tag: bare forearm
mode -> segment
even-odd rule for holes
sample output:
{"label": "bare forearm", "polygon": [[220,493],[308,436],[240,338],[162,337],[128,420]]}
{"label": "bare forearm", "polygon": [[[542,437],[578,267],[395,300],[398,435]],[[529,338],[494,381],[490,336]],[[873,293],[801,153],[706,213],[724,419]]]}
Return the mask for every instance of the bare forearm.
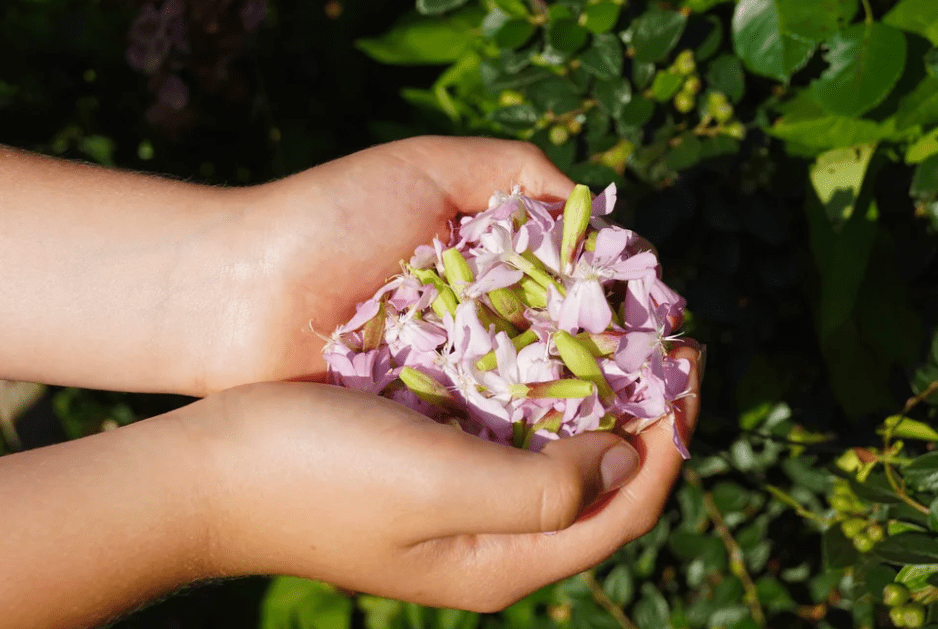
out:
{"label": "bare forearm", "polygon": [[173,413],[110,432],[59,445],[0,458],[0,504],[4,505],[0,526],[0,546],[4,559],[0,572],[0,609],[4,609],[4,627],[85,627],[99,624],[122,612],[201,576],[201,559],[206,543],[202,499],[192,442]]}
{"label": "bare forearm", "polygon": [[0,267],[3,271],[4,299],[0,300],[0,377],[111,389],[194,392],[205,334],[201,327],[218,309],[217,296],[231,272],[219,234],[238,218],[243,195],[236,190],[216,189],[45,158],[0,147]]}

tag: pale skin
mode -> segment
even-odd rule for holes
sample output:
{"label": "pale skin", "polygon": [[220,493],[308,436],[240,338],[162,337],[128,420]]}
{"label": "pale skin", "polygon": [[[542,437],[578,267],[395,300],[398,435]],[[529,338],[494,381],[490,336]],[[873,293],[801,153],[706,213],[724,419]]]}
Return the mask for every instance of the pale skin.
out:
{"label": "pale skin", "polygon": [[[370,149],[271,184],[243,189],[217,189],[54,161],[0,148],[0,258],[10,299],[0,302],[0,377],[121,390],[176,392],[208,397],[174,412],[84,439],[0,458],[0,553],[0,606],[7,627],[91,627],[187,583],[208,578],[254,574],[292,574],[424,604],[492,612],[546,584],[588,568],[654,526],[682,464],[668,430],[652,429],[628,442],[615,434],[595,433],[558,441],[536,454],[487,443],[384,399],[314,383],[269,381],[323,379],[322,341],[310,328],[326,334],[350,316],[418,245],[446,232],[456,213],[483,210],[492,191],[520,184],[531,197],[562,199],[574,186],[538,152],[525,144],[482,139],[420,138]],[[677,422],[688,435],[698,415],[698,351],[690,346],[675,351],[692,362],[692,394],[678,402]]]}

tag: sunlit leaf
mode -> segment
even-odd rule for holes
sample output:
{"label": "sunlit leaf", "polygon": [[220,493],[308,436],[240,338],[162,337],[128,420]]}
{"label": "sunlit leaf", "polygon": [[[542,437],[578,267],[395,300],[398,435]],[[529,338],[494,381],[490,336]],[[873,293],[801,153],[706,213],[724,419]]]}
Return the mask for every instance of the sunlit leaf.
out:
{"label": "sunlit leaf", "polygon": [[732,23],[734,49],[737,55],[752,72],[782,81],[787,81],[792,74],[803,66],[808,60],[815,47],[814,42],[786,30],[777,0],[741,0],[736,6]]}
{"label": "sunlit leaf", "polygon": [[902,0],[887,13],[882,19],[883,23],[900,29],[918,34],[930,40],[934,45],[938,45],[938,4],[932,0]]}
{"label": "sunlit leaf", "polygon": [[634,20],[630,29],[630,40],[626,42],[634,49],[634,60],[638,62],[653,62],[662,60],[673,49],[683,33],[687,21],[685,16],[679,12],[669,11],[652,8],[644,13]]}

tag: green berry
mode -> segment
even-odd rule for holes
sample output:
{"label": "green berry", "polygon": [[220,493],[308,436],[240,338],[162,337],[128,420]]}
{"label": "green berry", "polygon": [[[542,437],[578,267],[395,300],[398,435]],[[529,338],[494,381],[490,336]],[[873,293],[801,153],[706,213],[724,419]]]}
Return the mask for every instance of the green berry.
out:
{"label": "green berry", "polygon": [[677,73],[683,75],[690,75],[696,70],[696,66],[692,50],[685,50],[679,53],[672,66]]}
{"label": "green berry", "polygon": [[866,527],[867,523],[865,520],[858,518],[850,518],[841,522],[841,530],[848,539],[852,539],[862,531]]}
{"label": "green berry", "polygon": [[564,144],[569,138],[569,132],[567,128],[563,126],[558,125],[551,128],[549,134],[549,138],[551,143],[558,146]]}
{"label": "green berry", "polygon": [[831,507],[836,511],[841,512],[848,512],[852,511],[853,505],[853,501],[843,495],[833,495],[829,499]]}
{"label": "green berry", "polygon": [[858,551],[862,553],[870,552],[876,543],[864,533],[860,533],[852,539],[853,544]]}
{"label": "green berry", "polygon": [[734,111],[733,107],[728,103],[723,103],[709,109],[711,116],[719,123],[724,123],[728,121],[732,118]]}
{"label": "green berry", "polygon": [[695,99],[693,95],[682,91],[677,94],[673,99],[673,103],[676,110],[682,113],[687,113],[694,109],[695,103]]}
{"label": "green berry", "polygon": [[893,607],[889,613],[890,619],[892,623],[895,627],[901,628],[906,626],[904,611],[902,607]]}
{"label": "green berry", "polygon": [[901,609],[905,627],[914,628],[920,627],[924,624],[925,618],[925,611],[923,606],[917,603],[909,603],[893,609]]}
{"label": "green berry", "polygon": [[[745,126],[741,123],[736,121],[723,126],[723,134],[740,140],[744,138],[746,133]],[[853,507],[853,502],[848,499],[849,504]]]}
{"label": "green berry", "polygon": [[691,94],[697,94],[700,90],[702,85],[699,77],[695,76],[689,76],[685,81],[682,86],[681,91]]}
{"label": "green berry", "polygon": [[504,107],[523,104],[525,100],[524,95],[519,92],[512,90],[505,90],[499,94],[498,102],[500,106]]}
{"label": "green berry", "polygon": [[890,583],[884,587],[882,596],[884,604],[893,607],[899,606],[905,603],[909,598],[909,591],[904,585],[896,583]]}
{"label": "green berry", "polygon": [[567,124],[567,128],[570,133],[575,134],[579,134],[582,129],[582,122],[576,118],[571,118]]}
{"label": "green berry", "polygon": [[872,541],[877,542],[882,540],[884,536],[884,530],[882,526],[876,523],[871,523],[866,529],[866,534]]}

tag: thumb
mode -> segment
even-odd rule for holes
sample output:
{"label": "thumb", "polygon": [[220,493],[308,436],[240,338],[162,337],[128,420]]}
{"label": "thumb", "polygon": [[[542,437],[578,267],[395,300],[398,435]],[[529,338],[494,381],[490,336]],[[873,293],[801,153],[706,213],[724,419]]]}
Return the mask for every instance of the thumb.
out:
{"label": "thumb", "polygon": [[451,475],[443,503],[449,534],[498,533],[525,533],[557,531],[573,524],[584,509],[605,493],[621,487],[639,468],[639,455],[633,447],[614,434],[595,432],[553,441],[537,453],[476,441],[471,454],[467,451],[466,464],[471,466],[472,473]]}

